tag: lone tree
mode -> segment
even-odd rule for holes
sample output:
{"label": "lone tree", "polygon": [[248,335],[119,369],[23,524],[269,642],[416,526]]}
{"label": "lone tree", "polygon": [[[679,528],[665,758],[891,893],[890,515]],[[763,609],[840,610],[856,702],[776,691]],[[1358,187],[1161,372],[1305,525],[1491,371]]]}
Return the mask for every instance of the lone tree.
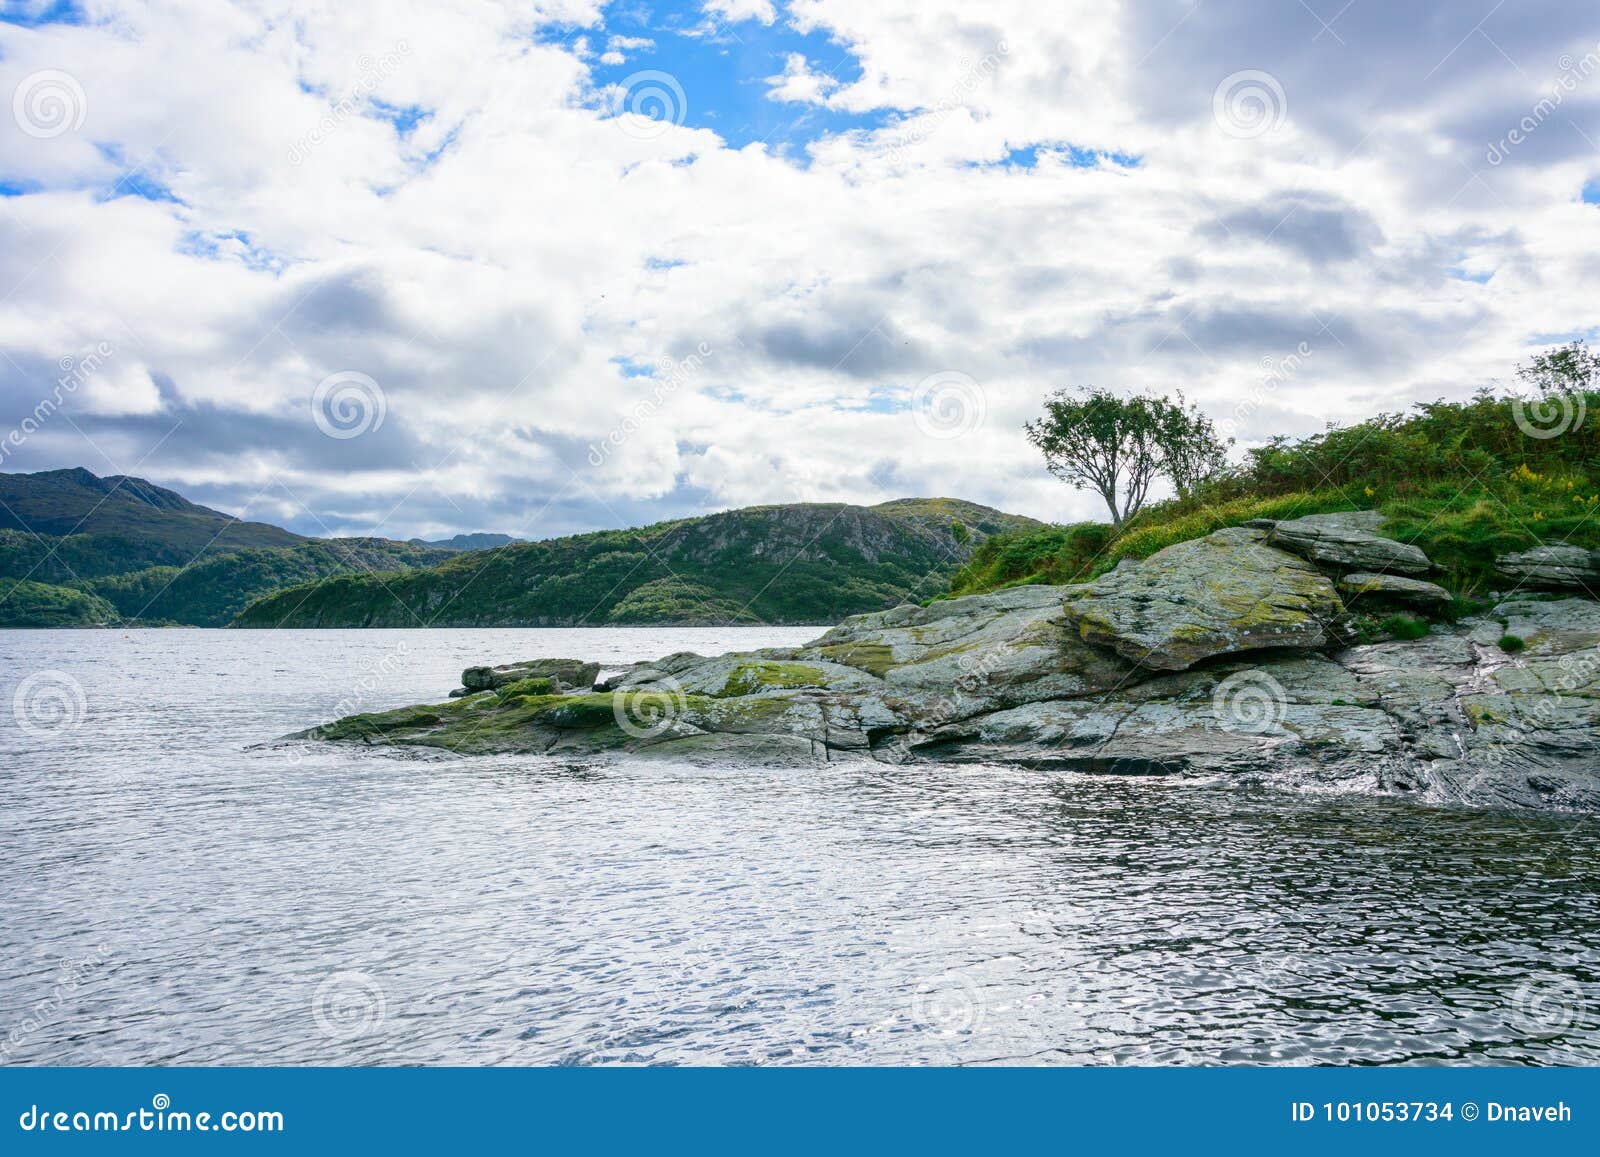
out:
{"label": "lone tree", "polygon": [[1202,483],[1219,473],[1226,463],[1226,452],[1233,439],[1219,439],[1213,422],[1195,405],[1187,403],[1180,390],[1176,395],[1176,402],[1163,400],[1156,403],[1162,413],[1158,441],[1164,455],[1161,470],[1172,483],[1180,498],[1189,499]]}
{"label": "lone tree", "polygon": [[1528,362],[1518,368],[1518,377],[1547,396],[1555,394],[1570,394],[1588,390],[1600,379],[1600,356],[1590,351],[1581,339],[1533,356]]}
{"label": "lone tree", "polygon": [[1123,398],[1106,389],[1058,390],[1047,399],[1044,416],[1025,425],[1028,438],[1044,455],[1049,472],[1077,489],[1092,489],[1106,501],[1114,528],[1120,532],[1143,506],[1153,481],[1164,474],[1185,497],[1223,465],[1226,444],[1218,439],[1213,424],[1195,407],[1186,404],[1180,394],[1176,400],[1143,396]]}

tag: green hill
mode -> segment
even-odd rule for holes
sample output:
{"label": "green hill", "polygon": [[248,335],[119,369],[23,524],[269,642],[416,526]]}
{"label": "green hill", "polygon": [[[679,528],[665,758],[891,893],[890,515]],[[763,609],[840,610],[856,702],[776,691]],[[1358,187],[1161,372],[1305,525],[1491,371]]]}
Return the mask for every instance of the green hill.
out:
{"label": "green hill", "polygon": [[266,523],[240,521],[142,479],[120,476],[102,478],[80,468],[25,474],[0,474],[0,627],[78,626],[165,623],[221,627],[252,600],[283,587],[334,574],[393,570],[430,565],[454,554],[451,549],[376,539],[311,539]]}
{"label": "green hill", "polygon": [[383,575],[343,575],[279,592],[253,603],[239,615],[235,625],[257,627],[555,626],[652,623],[831,623],[847,615],[927,598],[940,591],[973,550],[993,534],[1037,528],[1038,522],[952,499],[907,499],[868,508],[836,503],[753,507],[630,530],[604,531],[459,555],[426,570]]}
{"label": "green hill", "polygon": [[1119,538],[1105,522],[1055,525],[989,538],[951,579],[949,594],[964,595],[1025,583],[1066,583],[1095,577],[1125,558],[1143,558],[1168,545],[1259,518],[1291,518],[1310,513],[1375,508],[1387,516],[1382,533],[1420,547],[1440,568],[1439,581],[1466,597],[1491,589],[1496,555],[1559,541],[1600,550],[1600,392],[1577,393],[1547,402],[1545,410],[1485,391],[1466,402],[1437,401],[1299,440],[1280,438],[1251,450],[1238,468],[1202,486],[1190,499],[1155,504],[1140,513]]}
{"label": "green hill", "polygon": [[117,609],[102,598],[79,590],[55,585],[0,577],[0,626],[46,627],[85,627],[114,625],[120,618]]}

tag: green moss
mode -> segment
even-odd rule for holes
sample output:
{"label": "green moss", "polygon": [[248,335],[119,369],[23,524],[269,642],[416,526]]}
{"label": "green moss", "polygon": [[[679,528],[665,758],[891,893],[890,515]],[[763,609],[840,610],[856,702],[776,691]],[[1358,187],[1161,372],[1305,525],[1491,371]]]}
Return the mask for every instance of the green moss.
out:
{"label": "green moss", "polygon": [[884,644],[858,642],[828,645],[814,649],[816,653],[832,661],[859,669],[881,678],[898,665],[893,658],[892,648]]}
{"label": "green moss", "polygon": [[460,713],[460,704],[410,706],[380,713],[362,713],[342,718],[317,728],[315,732],[317,738],[335,741],[371,741],[404,732],[441,726],[449,717]]}
{"label": "green moss", "polygon": [[1509,654],[1516,654],[1526,649],[1527,644],[1521,637],[1507,633],[1498,640],[1498,645],[1501,650]]}
{"label": "green moss", "polygon": [[721,690],[716,693],[718,697],[735,697],[755,694],[766,690],[809,687],[825,687],[828,682],[827,674],[820,668],[808,664],[759,661],[740,665],[731,672]]}
{"label": "green moss", "polygon": [[529,696],[547,696],[553,693],[552,679],[535,677],[516,681],[497,688],[494,692],[500,701]]}
{"label": "green moss", "polygon": [[1480,700],[1463,702],[1463,707],[1467,716],[1475,727],[1484,724],[1502,724],[1507,722],[1507,717],[1490,705]]}

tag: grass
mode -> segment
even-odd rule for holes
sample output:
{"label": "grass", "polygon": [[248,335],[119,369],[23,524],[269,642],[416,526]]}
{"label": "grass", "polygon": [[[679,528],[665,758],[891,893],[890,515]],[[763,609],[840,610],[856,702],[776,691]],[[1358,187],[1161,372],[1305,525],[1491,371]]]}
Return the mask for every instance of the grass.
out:
{"label": "grass", "polygon": [[1419,639],[1429,634],[1430,627],[1427,621],[1415,617],[1403,615],[1396,615],[1385,618],[1379,623],[1379,627],[1384,633],[1397,640],[1412,640]]}
{"label": "grass", "polygon": [[[1581,423],[1553,438],[1525,433],[1512,400],[1481,392],[1469,401],[1424,403],[1405,414],[1387,415],[1297,441],[1279,439],[1250,451],[1244,464],[1207,484],[1192,498],[1159,503],[1143,510],[1119,537],[1106,523],[1078,523],[990,537],[950,582],[950,595],[958,596],[1027,583],[1067,583],[1092,579],[1126,558],[1144,558],[1167,546],[1258,518],[1282,519],[1342,510],[1375,509],[1385,515],[1382,534],[1420,547],[1438,567],[1431,577],[1456,594],[1459,601],[1436,615],[1456,619],[1476,605],[1480,595],[1504,584],[1493,573],[1496,557],[1545,543],[1564,542],[1600,550],[1600,422]],[[1600,392],[1586,395],[1586,410],[1600,414]]]}
{"label": "grass", "polygon": [[1498,642],[1499,648],[1508,654],[1516,654],[1525,650],[1527,645],[1524,639],[1518,636],[1508,633],[1501,636]]}

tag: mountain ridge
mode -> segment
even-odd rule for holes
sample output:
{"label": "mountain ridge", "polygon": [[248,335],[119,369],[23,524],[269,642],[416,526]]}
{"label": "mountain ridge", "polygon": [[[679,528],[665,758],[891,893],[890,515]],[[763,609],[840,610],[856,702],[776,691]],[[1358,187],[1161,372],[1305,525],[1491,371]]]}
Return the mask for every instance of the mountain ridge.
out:
{"label": "mountain ridge", "polygon": [[1037,521],[957,499],[902,499],[869,508],[842,503],[804,503],[746,507],[625,530],[597,531],[456,556],[427,569],[380,576],[336,576],[276,593],[245,608],[233,624],[245,627],[555,626],[664,624],[819,623],[943,592],[951,575],[989,535],[1038,527]]}
{"label": "mountain ridge", "polygon": [[[528,542],[493,533],[465,533],[439,541],[307,537],[271,524],[237,519],[139,477],[100,476],[76,467],[28,474],[0,473],[0,627],[180,625],[347,625],[643,623],[819,621],[942,592],[950,576],[990,534],[1037,529],[1035,521],[955,499],[896,499],[871,508],[835,503],[747,507],[634,528]],[[397,588],[420,597],[385,614],[375,601]],[[450,576],[482,573],[491,581],[460,593],[450,590]],[[453,563],[463,571],[433,571]]]}

